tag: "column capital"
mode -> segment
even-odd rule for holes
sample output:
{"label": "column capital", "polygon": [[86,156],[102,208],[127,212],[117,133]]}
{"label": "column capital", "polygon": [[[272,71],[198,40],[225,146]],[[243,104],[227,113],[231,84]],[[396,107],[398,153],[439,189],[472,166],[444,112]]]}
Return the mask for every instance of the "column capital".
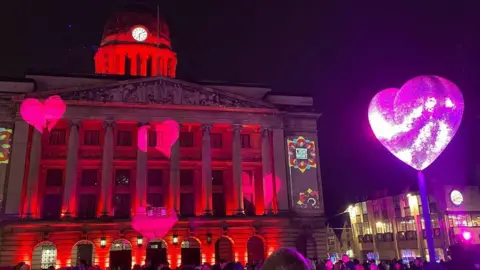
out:
{"label": "column capital", "polygon": [[213,125],[208,123],[205,123],[201,125],[201,129],[203,132],[207,132],[209,133],[213,127]]}
{"label": "column capital", "polygon": [[241,124],[232,124],[232,126],[231,126],[233,131],[235,132],[239,132],[243,130],[243,125]]}
{"label": "column capital", "polygon": [[74,126],[75,127],[78,129],[80,128],[82,121],[83,120],[77,119],[70,119],[68,122],[69,127],[71,130]]}
{"label": "column capital", "polygon": [[260,133],[261,131],[262,135],[268,135],[268,133],[272,131],[272,127],[270,126],[261,126],[260,129]]}
{"label": "column capital", "polygon": [[114,128],[115,125],[115,121],[111,119],[108,119],[104,121],[103,124],[103,128],[105,129],[110,128]]}

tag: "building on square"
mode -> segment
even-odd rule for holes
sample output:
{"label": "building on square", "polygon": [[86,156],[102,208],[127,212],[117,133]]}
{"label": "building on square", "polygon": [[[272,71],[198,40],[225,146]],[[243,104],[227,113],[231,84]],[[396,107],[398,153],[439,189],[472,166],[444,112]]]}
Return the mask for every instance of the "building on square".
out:
{"label": "building on square", "polygon": [[[412,260],[417,257],[423,257],[429,261],[425,236],[421,202],[419,195],[413,192],[375,199],[357,203],[348,207],[348,211],[353,231],[354,251],[357,257],[364,258],[387,260],[398,258],[405,260]],[[434,239],[435,250],[437,255],[437,260],[445,260],[450,246],[454,244],[464,244],[474,247],[480,247],[480,192],[477,186],[444,186],[438,185],[430,189],[429,194],[430,209]]]}
{"label": "building on square", "polygon": [[[243,263],[262,260],[278,247],[294,247],[311,259],[326,257],[326,233],[317,139],[317,119],[321,115],[313,111],[313,98],[277,95],[267,88],[244,85],[215,84],[187,82],[175,78],[177,58],[172,48],[167,23],[145,10],[132,8],[118,13],[106,25],[100,47],[95,56],[96,75],[87,76],[32,74],[21,80],[3,80],[0,84],[3,102],[12,106],[2,108],[0,133],[3,147],[0,159],[0,186],[3,190],[2,209],[0,266],[11,266],[24,260],[34,269],[73,266],[84,260],[89,264],[105,267],[129,267],[153,259],[157,264],[169,262],[172,267],[189,264],[212,263],[224,259]],[[66,112],[50,130],[41,125],[39,131],[21,118],[20,105],[28,98],[43,100],[59,95],[66,104]],[[148,238],[132,228],[132,218],[143,215],[151,219],[154,226],[159,213],[178,213],[179,221],[164,235]],[[137,136],[143,127],[160,127],[165,120],[174,120],[179,126],[178,140],[168,139],[164,130],[150,128],[146,136]],[[169,155],[155,149],[159,145],[168,145]],[[148,152],[143,152],[137,145],[144,138]]]}

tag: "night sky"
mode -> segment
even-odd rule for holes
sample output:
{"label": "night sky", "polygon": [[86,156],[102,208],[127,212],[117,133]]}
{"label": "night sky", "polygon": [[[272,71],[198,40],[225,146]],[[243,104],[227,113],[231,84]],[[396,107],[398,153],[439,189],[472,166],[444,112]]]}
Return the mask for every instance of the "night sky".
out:
{"label": "night sky", "polygon": [[[376,141],[367,122],[367,109],[370,98],[378,91],[390,87],[399,87],[411,77],[427,74],[443,76],[454,82],[462,89],[466,102],[466,111],[460,131],[445,152],[425,173],[429,181],[449,183],[477,183],[474,167],[474,121],[478,99],[474,92],[478,89],[480,34],[479,1],[349,1],[345,0],[257,1],[183,1],[160,1],[161,10],[170,25],[174,50],[178,53],[179,63],[177,70],[178,78],[189,80],[211,80],[235,83],[249,82],[272,87],[275,92],[311,95],[315,97],[316,109],[323,114],[319,122],[319,142],[322,176],[327,214],[331,217],[344,210],[349,203],[382,189],[387,189],[392,193],[399,193],[415,187],[416,177],[414,170],[399,162]],[[100,42],[104,23],[115,10],[132,1],[96,0],[77,1],[36,1],[21,23],[24,42],[14,46],[0,68],[0,75],[19,76],[28,69],[60,73],[93,73],[93,57],[95,48]]]}

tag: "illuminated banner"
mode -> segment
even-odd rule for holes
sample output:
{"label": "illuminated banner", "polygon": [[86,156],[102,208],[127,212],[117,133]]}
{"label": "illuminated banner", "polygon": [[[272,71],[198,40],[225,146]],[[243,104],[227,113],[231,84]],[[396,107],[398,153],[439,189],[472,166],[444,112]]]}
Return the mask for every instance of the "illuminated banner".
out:
{"label": "illuminated banner", "polygon": [[9,160],[11,144],[11,141],[12,129],[2,128],[0,128],[0,164],[8,164]]}
{"label": "illuminated banner", "polygon": [[320,208],[320,195],[318,191],[318,177],[315,141],[307,136],[296,136],[287,138],[287,142],[289,166],[289,170],[295,205],[300,208],[307,209],[316,209]]}

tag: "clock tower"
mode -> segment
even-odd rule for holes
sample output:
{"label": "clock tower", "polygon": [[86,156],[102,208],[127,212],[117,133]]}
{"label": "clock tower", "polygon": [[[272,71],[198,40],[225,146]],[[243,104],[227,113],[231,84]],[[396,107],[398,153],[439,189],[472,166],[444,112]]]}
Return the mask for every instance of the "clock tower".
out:
{"label": "clock tower", "polygon": [[144,76],[158,76],[175,77],[177,60],[176,53],[172,51],[169,29],[164,19],[147,7],[140,5],[131,5],[118,12],[106,23],[101,44],[95,56],[95,73],[100,74],[121,75]]}

